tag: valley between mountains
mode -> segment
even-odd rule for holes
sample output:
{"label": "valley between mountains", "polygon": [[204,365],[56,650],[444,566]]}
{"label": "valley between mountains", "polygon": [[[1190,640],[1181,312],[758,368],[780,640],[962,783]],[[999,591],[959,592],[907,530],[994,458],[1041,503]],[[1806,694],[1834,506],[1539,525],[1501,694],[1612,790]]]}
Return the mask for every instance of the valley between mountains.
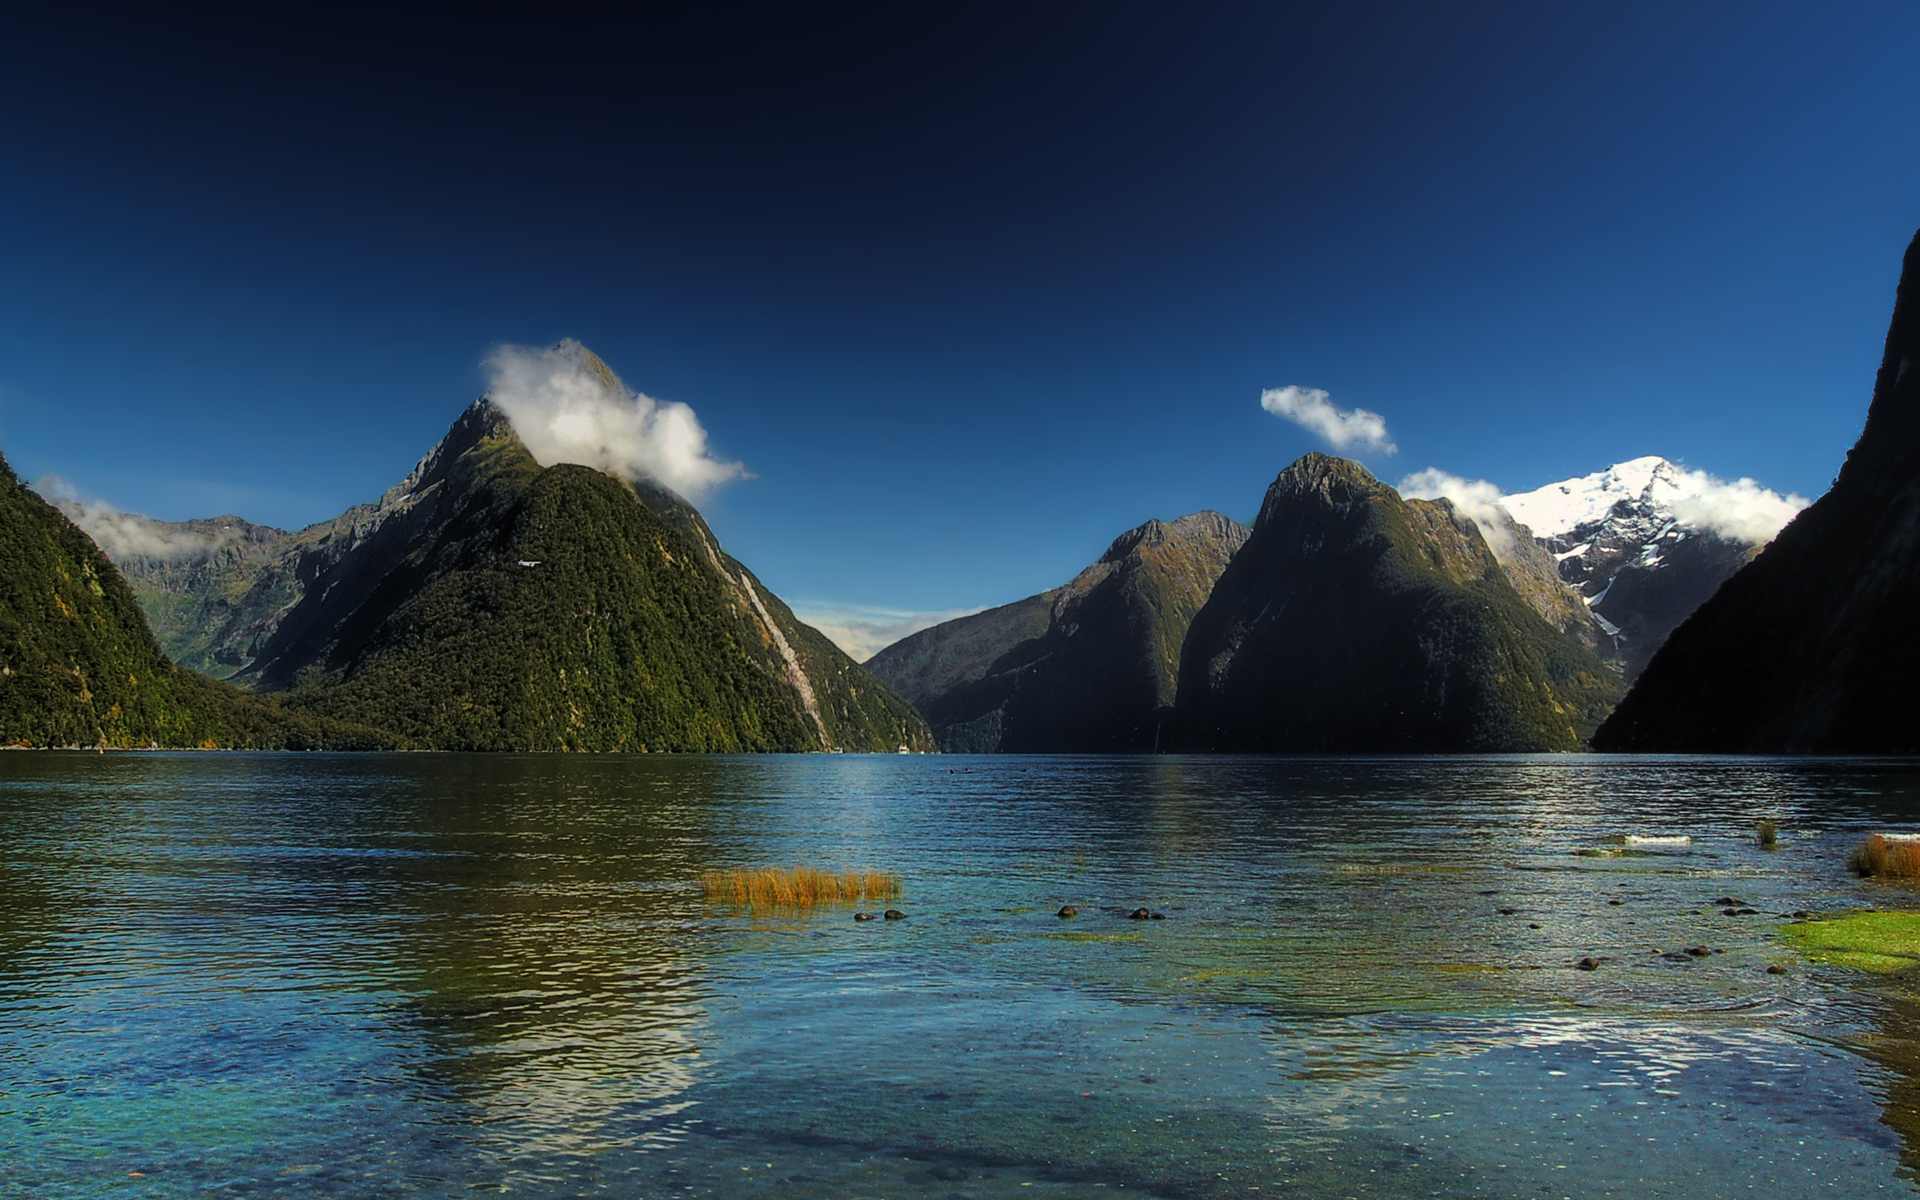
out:
{"label": "valley between mountains", "polygon": [[[677,752],[793,751],[1426,753],[1621,750],[1920,752],[1913,614],[1920,584],[1920,239],[1909,249],[1864,432],[1830,493],[1785,527],[1728,514],[1728,486],[1652,456],[1509,496],[1431,472],[1390,487],[1357,462],[1311,453],[1279,471],[1250,527],[1210,511],[1131,528],[1073,579],[1021,600],[918,631],[857,664],[724,551],[698,510],[677,492],[642,476],[538,459],[491,394],[470,404],[410,475],[377,499],[297,532],[226,517],[170,524],[37,493],[0,470],[0,743],[21,745]],[[615,404],[635,395],[587,348],[569,340],[546,352],[549,364]]]}

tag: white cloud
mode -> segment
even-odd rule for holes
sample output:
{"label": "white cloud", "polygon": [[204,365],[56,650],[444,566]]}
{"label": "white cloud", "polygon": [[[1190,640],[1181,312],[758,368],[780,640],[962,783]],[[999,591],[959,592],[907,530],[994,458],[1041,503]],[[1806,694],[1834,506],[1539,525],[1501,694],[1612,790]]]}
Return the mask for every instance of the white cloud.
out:
{"label": "white cloud", "polygon": [[911,634],[944,622],[983,611],[979,608],[927,611],[898,610],[825,601],[788,601],[789,607],[800,620],[818,630],[858,662],[864,662],[878,651]]}
{"label": "white cloud", "polygon": [[1343,451],[1353,447],[1395,454],[1398,448],[1389,439],[1384,417],[1364,409],[1342,410],[1330,403],[1330,394],[1325,390],[1290,386],[1262,391],[1260,403],[1263,409],[1274,415],[1293,422],[1324,438],[1336,449]]}
{"label": "white cloud", "polygon": [[1797,513],[1810,505],[1810,500],[1793,493],[1783,496],[1746,477],[1729,482],[1696,470],[1684,470],[1680,473],[1685,494],[1672,501],[1676,519],[1683,525],[1706,529],[1725,537],[1754,544],[1763,544],[1771,540]]}
{"label": "white cloud", "polygon": [[1480,530],[1496,558],[1504,563],[1510,559],[1513,551],[1513,521],[1502,503],[1502,491],[1487,480],[1469,480],[1432,467],[1405,476],[1396,488],[1405,499],[1448,499],[1459,513],[1473,521]]}
{"label": "white cloud", "polygon": [[203,555],[232,538],[228,535],[211,535],[169,528],[163,523],[142,515],[124,512],[104,501],[83,496],[71,483],[54,474],[35,481],[34,488],[57,506],[116,563],[138,559],[175,560]]}
{"label": "white cloud", "polygon": [[742,463],[717,460],[708,450],[706,433],[688,404],[656,399],[630,390],[579,343],[569,339],[548,350],[504,345],[486,359],[491,399],[510,417],[521,440],[540,464],[573,463],[632,478],[646,477],[693,498],[724,481],[749,476]]}

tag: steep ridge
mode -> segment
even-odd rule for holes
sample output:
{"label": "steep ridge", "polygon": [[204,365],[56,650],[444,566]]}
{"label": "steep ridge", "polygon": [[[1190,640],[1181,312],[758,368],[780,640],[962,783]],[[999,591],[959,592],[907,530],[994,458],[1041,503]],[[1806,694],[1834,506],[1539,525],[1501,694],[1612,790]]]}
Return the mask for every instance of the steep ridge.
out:
{"label": "steep ridge", "polygon": [[1069,584],[1021,601],[925,629],[877,653],[865,666],[914,703],[946,750],[962,752],[1120,752],[1152,750],[1175,695],[1180,649],[1188,625],[1247,534],[1246,528],[1217,513],[1201,512],[1165,524],[1155,519],[1122,535]]}
{"label": "steep ridge", "polygon": [[667,489],[564,463],[544,469],[531,457],[503,412],[483,396],[405,480],[373,504],[303,534],[288,564],[300,596],[276,617],[254,660],[234,678],[265,691],[285,691],[298,709],[396,728],[425,746],[454,749],[685,750],[932,749],[932,737],[912,710],[817,633],[804,625],[744,567],[723,553],[697,510]]}
{"label": "steep ridge", "polygon": [[400,745],[399,739],[371,730],[284,711],[273,703],[177,667],[167,659],[148,627],[132,592],[108,557],[61,512],[23,485],[0,458],[0,745],[97,747],[370,748]]}
{"label": "steep ridge", "polygon": [[1515,590],[1475,523],[1457,513],[1450,501],[1405,500],[1355,463],[1315,453],[1287,467],[1269,489],[1251,534],[1193,621],[1182,652],[1177,713],[1182,742],[1189,749],[1268,752],[1392,753],[1579,749],[1619,694],[1618,676],[1587,647],[1553,626]]}
{"label": "steep ridge", "polygon": [[1760,543],[1704,527],[1684,514],[1686,503],[1699,497],[1703,482],[1662,457],[1648,456],[1616,464],[1603,471],[1501,498],[1504,506],[1555,558],[1559,578],[1578,592],[1608,634],[1607,652],[1631,683],[1674,629],[1757,552]]}
{"label": "steep ridge", "polygon": [[1920,753],[1920,693],[1912,685],[1920,666],[1920,629],[1912,619],[1920,607],[1920,233],[1905,254],[1892,317],[1863,432],[1829,491],[1797,517],[1673,633],[1595,739],[1596,748],[1612,750],[1761,753]]}

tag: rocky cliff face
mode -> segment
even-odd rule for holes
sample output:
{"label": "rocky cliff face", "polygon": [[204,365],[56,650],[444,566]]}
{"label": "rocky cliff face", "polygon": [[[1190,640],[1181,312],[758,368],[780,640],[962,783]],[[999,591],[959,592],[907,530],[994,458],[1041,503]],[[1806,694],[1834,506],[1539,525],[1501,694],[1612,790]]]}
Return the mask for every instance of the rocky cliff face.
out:
{"label": "rocky cliff face", "polygon": [[909,699],[930,722],[943,749],[960,752],[1123,752],[1152,750],[1175,695],[1180,650],[1188,625],[1248,531],[1217,513],[1201,512],[1167,523],[1153,520],[1119,537],[1102,556],[1067,585],[1021,601],[921,631],[877,653],[865,666]]}
{"label": "rocky cliff face", "polygon": [[1595,739],[1596,748],[1615,750],[1714,752],[1914,753],[1920,750],[1920,693],[1912,686],[1920,665],[1920,498],[1920,234],[1908,250],[1864,431],[1828,493],[1803,512],[1673,633]]}
{"label": "rocky cliff face", "polygon": [[1187,748],[1230,751],[1367,753],[1566,750],[1579,748],[1619,694],[1618,676],[1588,648],[1556,627],[1516,590],[1477,527],[1445,501],[1405,500],[1353,462],[1311,454],[1284,470],[1269,490],[1252,532],[1191,624],[1181,659],[1178,718]]}
{"label": "rocky cliff face", "polygon": [[1709,527],[1690,514],[1708,484],[1699,472],[1689,473],[1664,458],[1649,456],[1613,465],[1605,470],[1503,498],[1502,502],[1556,561],[1558,577],[1582,597],[1604,631],[1603,654],[1613,660],[1631,683],[1674,629],[1758,551],[1761,537]]}

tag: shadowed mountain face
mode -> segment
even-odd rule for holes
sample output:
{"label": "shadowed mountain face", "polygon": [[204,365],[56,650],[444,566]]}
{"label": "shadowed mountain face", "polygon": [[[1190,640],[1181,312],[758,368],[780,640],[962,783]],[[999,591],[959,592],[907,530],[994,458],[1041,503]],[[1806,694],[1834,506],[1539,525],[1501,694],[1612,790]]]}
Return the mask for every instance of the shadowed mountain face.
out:
{"label": "shadowed mountain face", "polygon": [[168,660],[147,625],[135,597],[106,555],[64,515],[22,484],[0,459],[0,743],[42,746],[118,747],[353,748],[397,745],[396,738],[282,711],[276,704],[178,668]]}
{"label": "shadowed mountain face", "polygon": [[914,703],[949,752],[1121,752],[1153,750],[1161,721],[1174,699],[1180,649],[1189,623],[1246,534],[1244,527],[1217,513],[1201,512],[1167,523],[1153,520],[1123,535],[1073,582],[1034,597],[920,631],[874,655],[866,668]]}
{"label": "shadowed mountain face", "polygon": [[1573,750],[1580,747],[1620,693],[1618,676],[1585,645],[1557,628],[1516,591],[1475,525],[1445,501],[1407,501],[1353,462],[1311,453],[1285,470],[1269,490],[1251,535],[1220,578],[1188,632],[1180,668],[1178,717],[1187,748],[1226,751],[1368,753]]}
{"label": "shadowed mountain face", "polygon": [[1920,753],[1920,627],[1913,618],[1920,609],[1920,234],[1906,252],[1894,312],[1863,433],[1829,492],[1792,521],[1754,560],[1731,578],[1671,636],[1595,739],[1596,747],[1609,750],[1711,752]]}
{"label": "shadowed mountain face", "polygon": [[237,679],[267,691],[287,690],[294,707],[396,729],[422,745],[448,749],[694,750],[703,751],[932,748],[931,736],[911,710],[824,638],[801,623],[741,565],[722,553],[700,514],[675,494],[578,465],[539,467],[490,400],[476,401],[408,479],[374,505],[355,510],[300,547],[291,565],[300,593]]}

